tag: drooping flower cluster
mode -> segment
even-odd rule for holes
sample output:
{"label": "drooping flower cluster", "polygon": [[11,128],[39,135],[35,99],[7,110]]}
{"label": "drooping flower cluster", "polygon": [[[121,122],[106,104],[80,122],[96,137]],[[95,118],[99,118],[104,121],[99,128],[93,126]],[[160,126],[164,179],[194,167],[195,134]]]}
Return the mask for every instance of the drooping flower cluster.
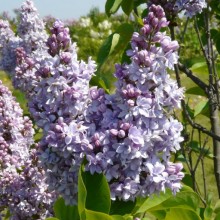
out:
{"label": "drooping flower cluster", "polygon": [[168,26],[163,9],[159,6],[152,5],[149,9],[149,14],[144,20],[144,25],[141,30],[141,33],[134,32],[131,43],[131,50],[126,51],[131,58],[131,64],[120,65],[116,65],[116,71],[115,75],[118,80],[116,84],[116,93],[112,95],[105,95],[101,89],[91,88],[90,93],[92,101],[87,111],[87,121],[90,144],[83,146],[88,163],[85,168],[92,173],[97,172],[104,172],[110,184],[112,199],[118,198],[125,200],[132,200],[139,196],[145,196],[155,192],[164,191],[166,187],[170,188],[175,194],[181,187],[180,182],[183,177],[182,168],[182,164],[175,164],[170,162],[170,153],[180,149],[180,142],[183,140],[181,136],[182,125],[175,119],[169,116],[169,112],[175,108],[180,108],[180,101],[183,97],[183,89],[179,89],[175,81],[171,79],[166,70],[168,68],[173,69],[178,58],[177,54],[178,44],[176,41],[172,41],[164,32],[160,32],[160,29]]}
{"label": "drooping flower cluster", "polygon": [[203,9],[206,8],[207,5],[205,0],[150,0],[150,5],[152,4],[161,5],[164,9],[167,15],[171,16],[176,15],[181,12],[183,12],[185,16],[191,18],[197,14],[202,12]]}
{"label": "drooping flower cluster", "polygon": [[20,40],[19,38],[15,36],[14,32],[10,29],[10,26],[8,21],[0,20],[0,69],[10,72],[13,72],[16,65],[16,60],[15,49],[19,46],[20,42]]}
{"label": "drooping flower cluster", "polygon": [[23,47],[26,53],[33,56],[42,57],[41,53],[43,53],[46,49],[46,43],[47,35],[45,29],[44,24],[42,20],[39,16],[37,10],[34,6],[32,1],[26,0],[22,5],[21,9],[18,12],[19,18],[19,22],[17,30],[17,37],[11,29],[8,21],[0,20],[0,68],[6,71],[13,76],[16,65],[16,49],[19,47]]}
{"label": "drooping flower cluster", "polygon": [[46,217],[51,215],[51,206],[55,199],[55,193],[48,193],[48,186],[45,182],[45,176],[44,172],[40,166],[38,166],[38,160],[36,154],[36,150],[30,148],[34,143],[33,139],[34,131],[32,127],[32,123],[28,117],[23,117],[23,112],[9,90],[0,82],[0,158],[0,211],[7,207],[11,214],[10,219],[16,220],[31,219],[35,216],[39,219],[43,219]]}

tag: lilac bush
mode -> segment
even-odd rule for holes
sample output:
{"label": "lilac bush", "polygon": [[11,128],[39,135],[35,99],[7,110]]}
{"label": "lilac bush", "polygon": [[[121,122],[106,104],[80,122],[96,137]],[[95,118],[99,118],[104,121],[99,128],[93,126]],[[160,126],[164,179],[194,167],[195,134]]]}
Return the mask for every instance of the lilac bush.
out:
{"label": "lilac bush", "polygon": [[[83,160],[88,160],[84,168],[91,173],[104,173],[109,183],[112,199],[133,200],[138,196],[146,196],[170,188],[174,194],[182,187],[180,182],[183,177],[182,164],[170,162],[171,153],[180,149],[182,125],[176,119],[171,116],[174,109],[180,107],[180,102],[183,97],[183,89],[178,88],[176,82],[170,78],[167,69],[173,69],[178,60],[177,51],[179,47],[177,42],[172,40],[161,28],[165,28],[169,25],[161,6],[150,5],[148,16],[142,20],[144,25],[139,32],[134,33],[131,42],[131,49],[127,51],[131,64],[117,64],[115,74],[117,80],[115,93],[109,95],[101,88],[89,87],[89,83],[96,70],[96,63],[90,57],[87,63],[78,60],[76,44],[71,42],[69,31],[58,19],[51,29],[49,38],[44,30],[44,26],[37,16],[36,11],[31,1],[26,1],[23,5],[21,11],[21,22],[18,27],[18,37],[13,34],[8,25],[2,21],[0,38],[1,46],[1,58],[3,65],[4,51],[8,46],[13,55],[10,62],[15,63],[14,70],[3,68],[13,73],[11,75],[14,85],[25,93],[28,100],[29,111],[36,124],[43,132],[43,137],[38,144],[32,157],[28,156],[27,163],[30,163],[30,172],[38,179],[45,179],[50,191],[55,191],[63,197],[67,204],[77,204],[77,178],[78,170]],[[48,198],[43,192],[39,196],[44,196],[45,205],[51,203],[54,197]],[[35,159],[41,163],[34,168]],[[36,176],[42,174],[41,178]],[[43,180],[41,184],[46,184]],[[25,182],[24,187],[28,187]]]}

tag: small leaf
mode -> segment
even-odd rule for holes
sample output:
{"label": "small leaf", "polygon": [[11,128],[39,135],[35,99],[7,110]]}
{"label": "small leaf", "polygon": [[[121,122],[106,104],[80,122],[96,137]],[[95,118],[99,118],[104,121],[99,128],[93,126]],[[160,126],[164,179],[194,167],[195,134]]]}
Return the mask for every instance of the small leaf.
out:
{"label": "small leaf", "polygon": [[193,71],[194,71],[202,67],[206,67],[207,66],[206,62],[198,62],[194,64],[190,69]]}
{"label": "small leaf", "polygon": [[203,112],[207,111],[209,106],[209,104],[208,100],[203,100],[201,101],[195,106],[194,111],[194,117],[195,117]]}
{"label": "small leaf", "polygon": [[76,206],[71,206],[65,205],[65,203],[64,199],[60,197],[61,198],[58,198],[54,205],[54,210],[55,216],[61,220],[79,220],[78,209]]}
{"label": "small leaf", "polygon": [[134,0],[128,0],[130,1],[126,0],[123,0],[121,6],[124,13],[129,16],[133,9],[134,5]]}
{"label": "small leaf", "polygon": [[97,59],[97,63],[98,61],[99,65],[102,65],[104,63],[107,58],[114,50],[119,41],[120,35],[118,33],[114,33],[110,35],[103,43],[98,53]]}
{"label": "small leaf", "polygon": [[106,4],[105,5],[105,11],[108,16],[110,16],[112,14],[116,13],[120,6],[123,0],[107,0]]}
{"label": "small leaf", "polygon": [[206,95],[204,91],[204,89],[203,91],[200,87],[196,86],[197,87],[192,87],[185,91],[187,92],[184,93],[189,94],[197,95],[204,96],[206,97]]}
{"label": "small leaf", "polygon": [[210,220],[212,216],[213,210],[211,207],[206,207],[204,213],[204,220]]}

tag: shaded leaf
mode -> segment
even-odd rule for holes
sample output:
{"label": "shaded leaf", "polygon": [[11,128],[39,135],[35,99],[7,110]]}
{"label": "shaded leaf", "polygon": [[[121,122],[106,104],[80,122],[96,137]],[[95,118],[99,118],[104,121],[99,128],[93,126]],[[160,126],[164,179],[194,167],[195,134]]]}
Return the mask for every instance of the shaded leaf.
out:
{"label": "shaded leaf", "polygon": [[65,205],[65,203],[64,199],[60,197],[61,198],[58,198],[54,205],[54,210],[55,216],[61,220],[79,220],[78,210],[77,206],[73,206]]}
{"label": "shaded leaf", "polygon": [[110,35],[103,43],[98,53],[97,57],[97,61],[101,66],[104,63],[107,58],[114,50],[119,41],[120,35],[118,33],[114,33]]}
{"label": "shaded leaf", "polygon": [[104,213],[108,214],[110,210],[111,203],[110,194],[110,190],[106,179],[104,175],[105,174],[100,174],[94,173],[93,175],[89,172],[84,172],[82,173],[81,173],[83,181],[84,184],[87,192],[86,203],[86,209],[87,209]]}
{"label": "shaded leaf", "polygon": [[131,213],[135,206],[136,202],[130,201],[125,201],[127,202],[120,200],[116,199],[118,200],[112,201],[110,213],[111,215],[115,214],[120,215],[124,215],[130,213]]}
{"label": "shaded leaf", "polygon": [[134,5],[134,0],[128,0],[130,1],[126,0],[123,0],[121,6],[124,13],[129,16],[133,9]]}

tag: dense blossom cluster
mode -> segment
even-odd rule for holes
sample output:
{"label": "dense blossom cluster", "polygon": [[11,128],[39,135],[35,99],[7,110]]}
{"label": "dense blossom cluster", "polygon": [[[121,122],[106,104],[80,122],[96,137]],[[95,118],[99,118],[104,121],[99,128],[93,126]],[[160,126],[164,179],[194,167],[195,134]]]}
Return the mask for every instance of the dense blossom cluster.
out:
{"label": "dense blossom cluster", "polygon": [[22,7],[18,11],[19,18],[19,22],[17,30],[17,37],[13,32],[10,27],[8,21],[0,20],[0,68],[8,72],[13,76],[16,65],[16,49],[19,47],[23,47],[27,53],[33,56],[37,56],[42,57],[41,52],[42,54],[46,50],[46,46],[45,42],[47,38],[47,36],[44,25],[43,21],[39,17],[37,10],[34,6],[32,1],[28,0],[23,3]]}
{"label": "dense blossom cluster", "polygon": [[131,48],[133,49],[126,51],[131,58],[131,64],[116,65],[116,71],[115,75],[118,79],[116,85],[116,93],[112,95],[105,95],[101,89],[91,88],[90,93],[92,101],[90,106],[88,107],[86,120],[89,128],[88,133],[90,137],[90,143],[87,147],[83,146],[88,163],[85,168],[92,173],[97,172],[104,172],[110,184],[112,199],[118,198],[125,200],[132,200],[139,195],[144,196],[151,194],[155,192],[164,191],[166,187],[171,188],[174,193],[180,189],[180,181],[183,176],[181,164],[174,164],[169,161],[170,157],[170,153],[180,149],[180,142],[183,140],[180,133],[183,125],[169,115],[169,113],[172,109],[180,107],[180,101],[183,96],[183,90],[178,88],[176,82],[172,80],[165,70],[168,68],[173,69],[174,65],[177,61],[178,57],[176,51],[178,48],[178,43],[170,39],[165,33],[160,32],[160,28],[168,26],[163,9],[159,6],[152,5],[149,9],[149,14],[144,20],[144,25],[139,33],[135,32],[132,37]]}
{"label": "dense blossom cluster", "polygon": [[[183,177],[182,165],[170,162],[170,154],[180,148],[182,125],[169,114],[173,109],[180,107],[180,102],[183,97],[183,89],[179,89],[175,81],[171,79],[166,69],[173,69],[178,59],[177,53],[178,43],[159,30],[168,26],[164,11],[160,6],[152,5],[149,9],[149,15],[143,20],[144,24],[139,33],[134,33],[131,42],[131,49],[126,52],[131,60],[131,64],[116,65],[116,93],[109,95],[102,89],[95,87],[89,88],[89,82],[95,71],[96,65],[89,57],[88,64],[77,59],[76,45],[71,42],[68,28],[65,28],[62,22],[56,21],[51,29],[51,34],[47,40],[44,31],[41,39],[39,35],[29,36],[43,29],[43,23],[36,20],[36,16],[27,15],[22,17],[21,22],[26,25],[19,25],[19,31],[21,39],[15,51],[17,65],[12,76],[14,85],[26,93],[30,112],[36,123],[43,131],[43,137],[38,146],[41,164],[47,174],[47,182],[51,191],[55,190],[64,197],[67,204],[74,204],[77,200],[77,175],[79,167],[84,158],[87,158],[86,170],[92,173],[104,173],[110,185],[112,199],[132,200],[139,196],[146,196],[155,192],[164,191],[167,186],[175,193],[181,188],[180,182]],[[22,14],[36,13],[31,2],[27,0],[22,9]],[[3,40],[2,48],[8,46],[8,40],[4,41],[4,36],[8,37],[8,27],[6,24],[7,33],[0,36]],[[39,38],[39,45],[33,43]],[[33,156],[29,163],[34,163]],[[27,49],[26,44],[31,45]],[[32,19],[31,23],[27,22]]]}
{"label": "dense blossom cluster", "polygon": [[172,15],[176,15],[179,13],[184,13],[185,16],[190,18],[199,13],[201,13],[204,8],[206,8],[207,5],[205,0],[150,0],[150,5],[153,4],[159,5],[163,7],[167,15],[172,16]]}
{"label": "dense blossom cluster", "polygon": [[48,186],[45,181],[45,175],[43,170],[38,164],[38,160],[35,149],[31,149],[31,145],[34,144],[33,139],[34,131],[32,127],[32,123],[28,117],[23,117],[23,112],[9,90],[0,82],[0,156],[0,202],[1,212],[4,208],[8,207],[11,214],[10,219],[16,220],[27,219],[33,219],[33,215],[39,219],[43,219],[51,214],[51,205],[55,199],[54,194],[48,192]]}

